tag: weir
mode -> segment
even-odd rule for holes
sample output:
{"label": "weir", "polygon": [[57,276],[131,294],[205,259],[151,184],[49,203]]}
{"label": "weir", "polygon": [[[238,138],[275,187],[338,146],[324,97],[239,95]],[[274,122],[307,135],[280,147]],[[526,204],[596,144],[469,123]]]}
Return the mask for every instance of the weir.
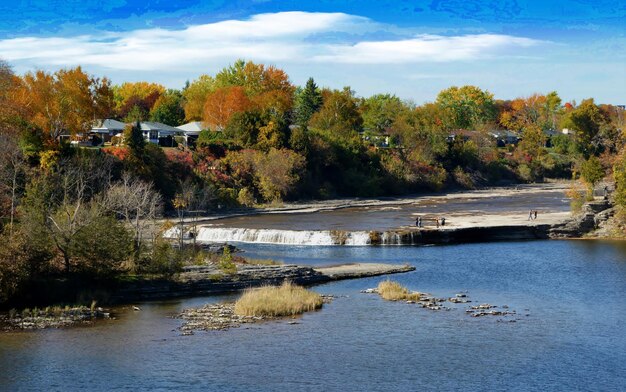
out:
{"label": "weir", "polygon": [[[312,246],[331,246],[412,245],[439,244],[498,241],[544,239],[549,237],[550,225],[525,225],[521,226],[503,226],[481,227],[411,230],[411,229],[383,231],[308,230],[253,229],[249,228],[230,228],[203,226],[198,228],[196,239],[199,243],[227,243],[234,242],[256,244],[266,244]],[[164,235],[169,238],[177,238],[178,234],[177,229],[172,229]],[[190,238],[188,231],[184,237]]]}

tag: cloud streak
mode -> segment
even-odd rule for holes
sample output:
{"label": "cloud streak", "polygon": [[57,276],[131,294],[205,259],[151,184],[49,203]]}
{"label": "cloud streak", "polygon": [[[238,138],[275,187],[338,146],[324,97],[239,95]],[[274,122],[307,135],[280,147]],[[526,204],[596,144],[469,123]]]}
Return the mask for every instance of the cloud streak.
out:
{"label": "cloud streak", "polygon": [[[358,39],[367,33],[369,38],[378,31],[385,31],[385,27],[366,18],[340,13],[283,12],[256,15],[244,20],[233,20],[190,26],[180,30],[168,30],[159,28],[138,30],[123,33],[105,32],[98,36],[88,35],[69,37],[30,37],[0,40],[0,57],[13,63],[42,68],[69,66],[81,64],[126,71],[182,70],[194,70],[200,65],[243,58],[259,61],[301,63],[381,64],[466,61],[506,53],[512,50],[539,45],[542,41],[506,35],[482,34],[451,36],[419,35],[415,36],[407,35],[396,40]],[[321,37],[328,37],[334,34],[342,39],[332,42]]]}

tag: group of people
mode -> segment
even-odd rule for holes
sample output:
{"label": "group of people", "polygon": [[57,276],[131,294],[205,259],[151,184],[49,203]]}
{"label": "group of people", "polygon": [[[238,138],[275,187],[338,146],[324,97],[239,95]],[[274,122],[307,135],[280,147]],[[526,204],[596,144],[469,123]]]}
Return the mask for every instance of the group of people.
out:
{"label": "group of people", "polygon": [[532,209],[529,211],[528,220],[533,220],[537,219],[537,215],[538,211],[536,210],[532,210]]}
{"label": "group of people", "polygon": [[[436,219],[435,217],[436,227],[439,228],[441,224],[441,226],[445,226],[445,217],[437,217]],[[423,227],[423,220],[421,216],[417,216],[416,218],[415,225],[420,228]]]}

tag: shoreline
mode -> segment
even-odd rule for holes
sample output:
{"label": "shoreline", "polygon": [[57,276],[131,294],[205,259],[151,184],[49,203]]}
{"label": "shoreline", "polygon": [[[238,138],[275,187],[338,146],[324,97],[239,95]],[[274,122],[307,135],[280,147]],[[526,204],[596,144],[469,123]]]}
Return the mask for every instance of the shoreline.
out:
{"label": "shoreline", "polygon": [[264,207],[240,210],[218,214],[182,219],[185,224],[193,223],[199,225],[224,219],[258,215],[285,214],[310,214],[320,212],[333,211],[351,208],[376,207],[409,205],[422,200],[449,200],[455,198],[469,197],[474,198],[488,198],[500,196],[506,196],[521,195],[549,191],[566,191],[570,184],[562,181],[531,184],[522,184],[499,187],[490,187],[472,190],[461,190],[443,193],[426,193],[395,197],[365,198],[353,198],[322,200],[317,201],[284,203],[282,207]]}
{"label": "shoreline", "polygon": [[220,274],[219,270],[212,266],[197,266],[185,267],[184,271],[171,279],[143,279],[120,286],[110,297],[113,303],[128,303],[133,301],[154,300],[197,296],[204,295],[219,295],[242,291],[248,288],[257,287],[265,285],[278,285],[287,280],[302,286],[310,286],[340,280],[354,279],[409,272],[415,270],[413,266],[405,264],[359,263],[350,263],[332,267],[314,267],[289,264],[285,265],[238,265],[237,272],[233,274]]}

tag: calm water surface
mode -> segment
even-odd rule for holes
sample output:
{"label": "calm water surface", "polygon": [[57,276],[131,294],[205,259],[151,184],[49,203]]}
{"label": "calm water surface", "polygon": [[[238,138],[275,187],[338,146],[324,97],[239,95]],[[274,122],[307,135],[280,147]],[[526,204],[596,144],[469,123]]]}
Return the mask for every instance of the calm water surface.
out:
{"label": "calm water surface", "polygon": [[469,318],[463,304],[450,311],[434,312],[404,303],[383,302],[375,295],[359,294],[360,290],[375,286],[383,277],[331,283],[313,288],[318,292],[340,296],[320,311],[304,315],[295,326],[283,321],[218,332],[203,332],[181,337],[176,330],[181,321],[170,318],[183,308],[235,298],[231,296],[209,297],[141,304],[142,312],[120,310],[119,319],[84,328],[0,335],[0,390],[102,390],[305,391],[414,391],[433,390],[626,391],[626,247],[615,243],[580,241],[543,241],[430,247],[306,247],[246,246],[248,256],[276,258],[286,261],[322,265],[348,261],[409,262],[417,268],[414,272],[394,276],[402,285],[444,297],[466,289],[472,301],[509,306],[519,312],[518,322],[498,322],[498,317]]}

